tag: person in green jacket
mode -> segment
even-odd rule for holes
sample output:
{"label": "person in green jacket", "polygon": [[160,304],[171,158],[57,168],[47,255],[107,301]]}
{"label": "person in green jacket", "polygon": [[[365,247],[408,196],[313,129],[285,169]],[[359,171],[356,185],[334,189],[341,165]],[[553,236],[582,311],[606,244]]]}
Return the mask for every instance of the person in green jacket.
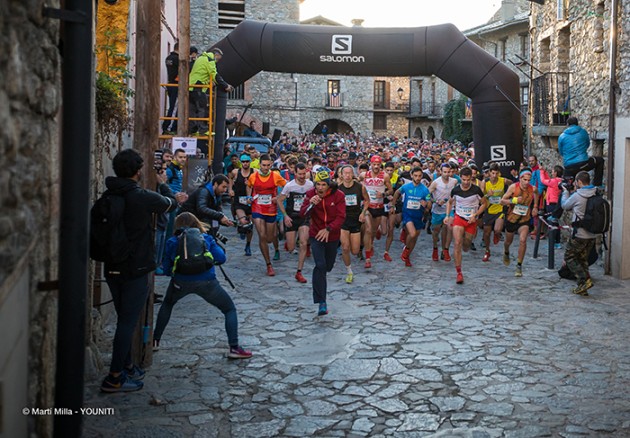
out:
{"label": "person in green jacket", "polygon": [[[213,48],[201,54],[194,63],[189,75],[189,84],[193,85],[208,85],[215,84],[226,92],[231,92],[234,88],[223,79],[217,72],[216,64],[221,60],[223,53],[220,48]],[[194,87],[189,87],[190,118],[208,118],[208,88]],[[193,134],[207,131],[206,123],[198,120],[191,120],[189,124],[189,132]]]}

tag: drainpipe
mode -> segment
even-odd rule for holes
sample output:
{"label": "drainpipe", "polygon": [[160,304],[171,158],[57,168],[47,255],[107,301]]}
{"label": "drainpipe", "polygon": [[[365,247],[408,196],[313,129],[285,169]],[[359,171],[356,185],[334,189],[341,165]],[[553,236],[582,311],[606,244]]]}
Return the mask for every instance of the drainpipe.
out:
{"label": "drainpipe", "polygon": [[216,87],[215,90],[216,97],[215,104],[215,119],[214,130],[215,134],[214,141],[214,152],[212,164],[212,174],[217,175],[223,172],[223,153],[226,134],[225,122],[227,106],[227,100],[228,94],[220,87]]}
{"label": "drainpipe", "polygon": [[[94,6],[93,1],[77,0],[67,0],[63,3],[66,9],[61,11],[63,20],[62,33],[63,48],[62,71],[61,175],[60,190],[60,222],[58,263],[59,289],[55,388],[55,408],[68,408],[73,413],[83,407],[85,342],[86,332],[86,301],[88,290],[88,251],[90,187],[90,167],[93,137],[93,35]],[[81,437],[81,415],[56,415],[54,419],[54,437]]]}
{"label": "drainpipe", "polygon": [[[611,205],[611,211],[613,206],[614,180],[614,169],[616,122],[616,102],[617,92],[619,88],[616,78],[617,60],[617,34],[618,30],[617,23],[618,0],[612,0],[610,16],[610,48],[609,71],[609,97],[608,140],[608,158],[607,181],[607,197]],[[607,237],[608,241],[608,250],[604,262],[604,270],[607,275],[611,275],[611,256],[612,232],[609,232]],[[611,218],[611,230],[614,225]]]}

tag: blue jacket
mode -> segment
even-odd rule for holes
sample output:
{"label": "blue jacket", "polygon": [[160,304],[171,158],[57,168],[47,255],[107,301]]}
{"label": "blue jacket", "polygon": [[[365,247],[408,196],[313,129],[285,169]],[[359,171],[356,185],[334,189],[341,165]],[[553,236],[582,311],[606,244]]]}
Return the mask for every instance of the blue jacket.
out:
{"label": "blue jacket", "polygon": [[[174,280],[179,281],[205,281],[215,279],[216,275],[214,266],[207,271],[203,273],[195,275],[186,275],[178,274],[172,275],[172,271],[177,253],[178,245],[178,236],[172,236],[166,243],[165,256],[162,263],[164,273],[173,276]],[[226,256],[223,250],[215,241],[213,237],[207,234],[203,234],[208,249],[213,256],[215,265],[223,264],[226,260]]]}
{"label": "blue jacket", "polygon": [[167,183],[171,189],[173,193],[177,193],[182,191],[183,183],[183,169],[174,163],[171,163],[166,169]]}
{"label": "blue jacket", "polygon": [[568,167],[580,163],[587,161],[589,158],[587,152],[590,142],[589,136],[586,130],[581,127],[576,125],[572,125],[565,129],[558,139],[558,151],[562,157],[564,167]]}

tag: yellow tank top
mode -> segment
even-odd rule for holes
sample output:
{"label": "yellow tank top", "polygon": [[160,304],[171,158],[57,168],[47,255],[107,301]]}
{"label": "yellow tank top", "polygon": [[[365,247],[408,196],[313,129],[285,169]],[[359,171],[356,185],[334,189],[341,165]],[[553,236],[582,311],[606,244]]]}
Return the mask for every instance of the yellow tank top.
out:
{"label": "yellow tank top", "polygon": [[499,177],[496,184],[492,184],[490,180],[485,181],[485,189],[486,197],[488,198],[489,206],[487,210],[489,214],[496,214],[502,212],[503,207],[500,203],[501,198],[505,193],[505,180],[503,177]]}

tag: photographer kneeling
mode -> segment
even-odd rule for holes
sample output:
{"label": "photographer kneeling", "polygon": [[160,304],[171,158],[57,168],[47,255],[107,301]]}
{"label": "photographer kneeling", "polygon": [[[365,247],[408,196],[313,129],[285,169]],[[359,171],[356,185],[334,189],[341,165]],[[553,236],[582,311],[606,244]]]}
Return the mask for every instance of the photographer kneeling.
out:
{"label": "photographer kneeling", "polygon": [[225,252],[207,232],[206,226],[191,213],[185,212],[177,216],[175,220],[175,235],[166,242],[166,252],[163,262],[164,273],[172,276],[157,318],[153,342],[154,350],[158,349],[162,334],[169,321],[173,307],[182,298],[189,294],[196,294],[221,311],[225,317],[225,327],[228,337],[229,349],[227,357],[231,359],[242,359],[251,357],[252,353],[242,348],[238,342],[238,320],[235,306],[231,298],[217,280],[214,265],[220,265],[226,261]]}

